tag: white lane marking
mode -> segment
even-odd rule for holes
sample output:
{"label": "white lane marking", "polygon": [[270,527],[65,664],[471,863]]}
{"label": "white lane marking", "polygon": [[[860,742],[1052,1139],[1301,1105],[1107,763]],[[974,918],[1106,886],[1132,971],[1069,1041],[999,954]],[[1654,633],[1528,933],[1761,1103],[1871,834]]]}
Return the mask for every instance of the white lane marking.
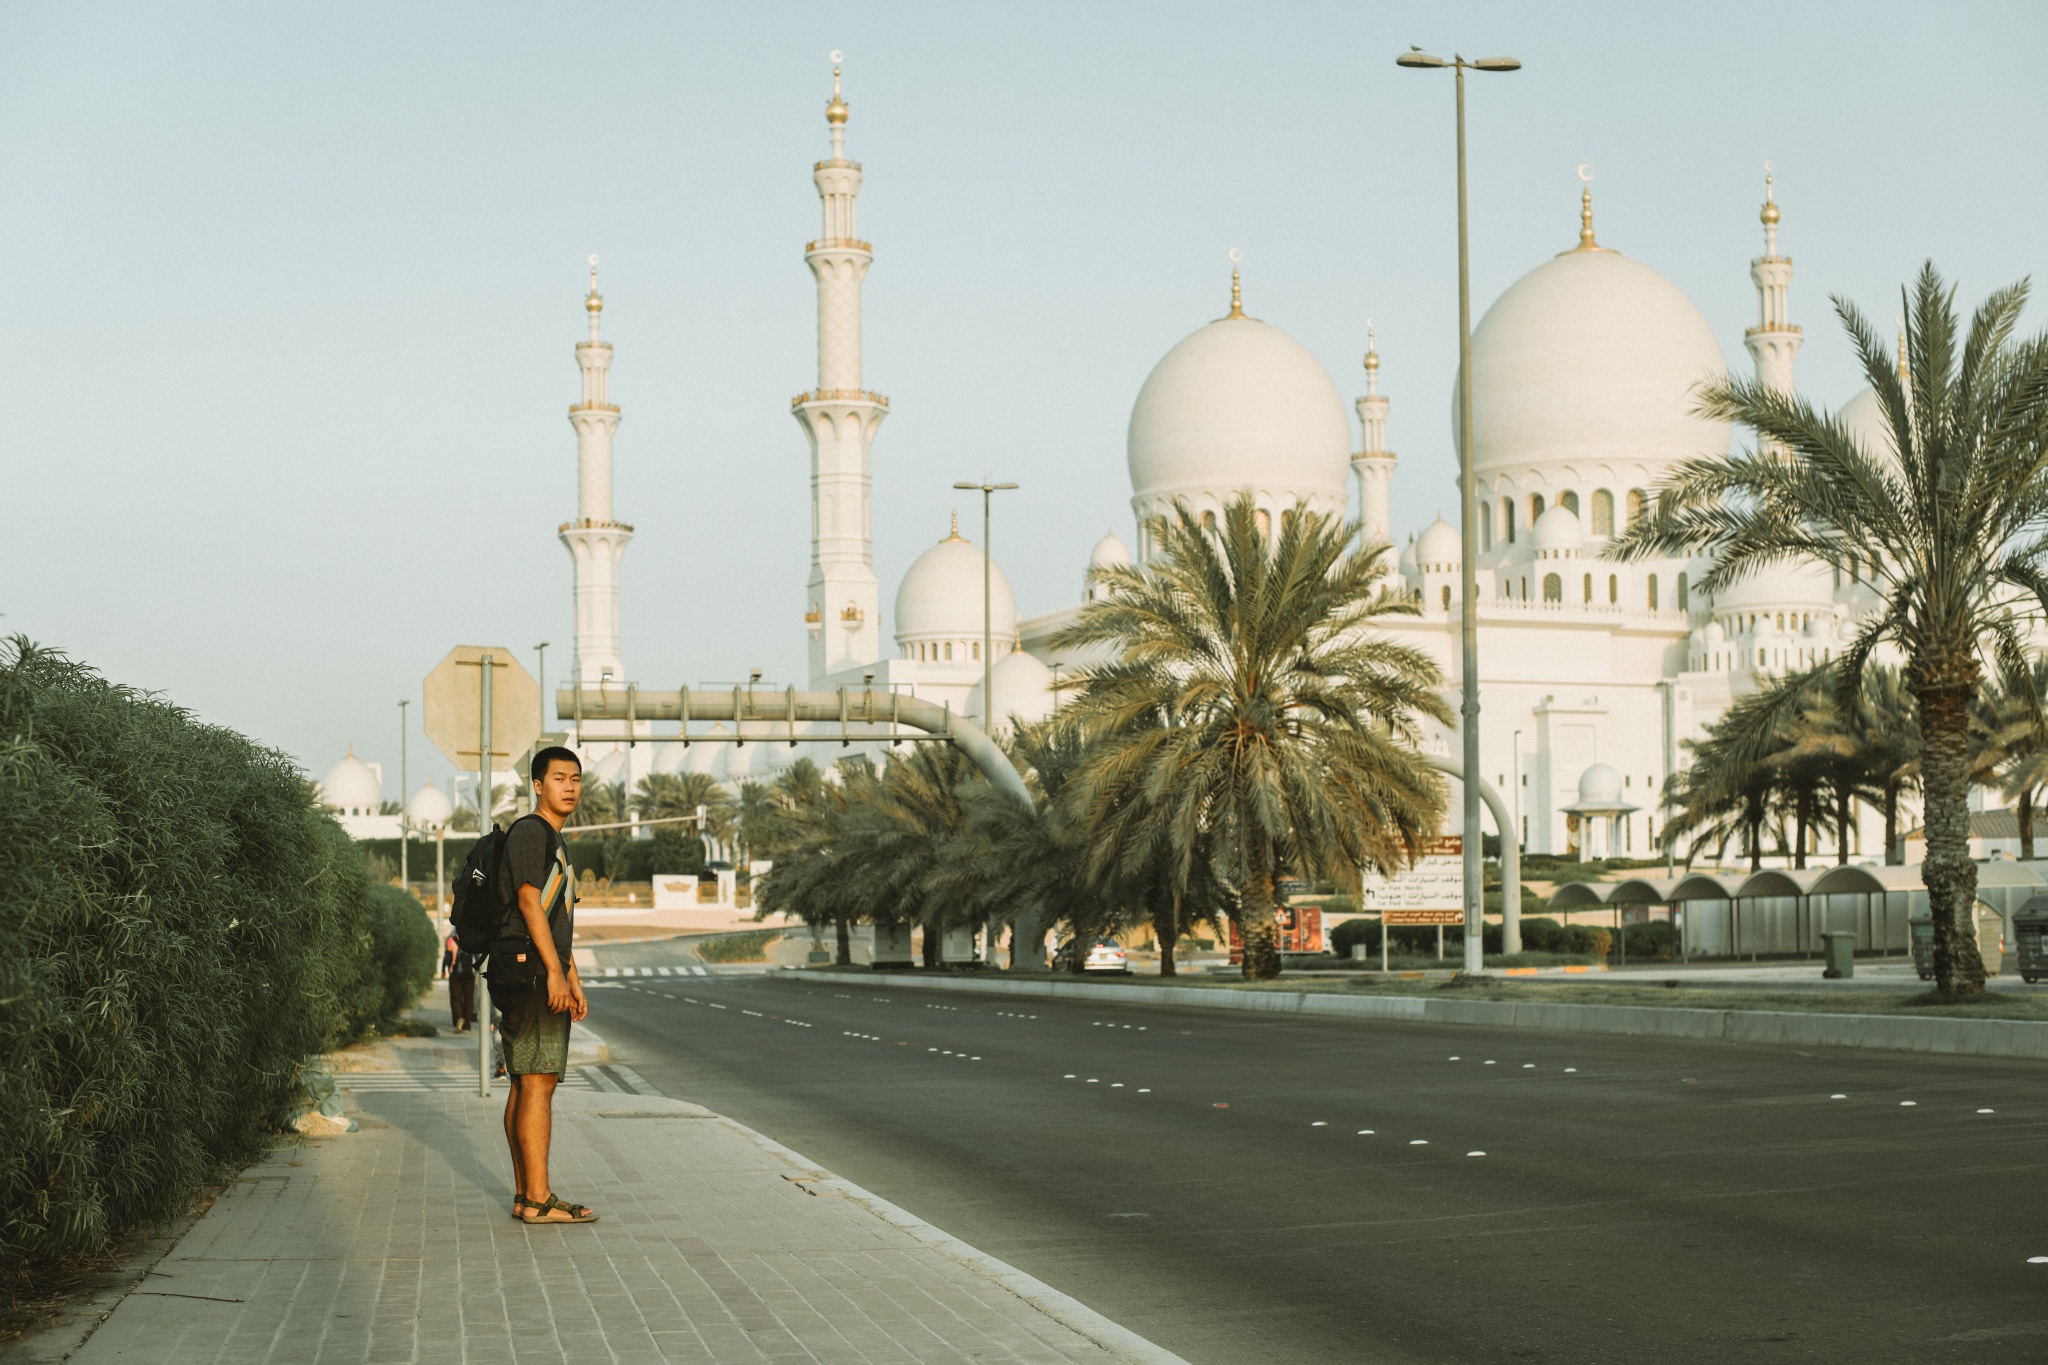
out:
{"label": "white lane marking", "polygon": [[1086,1083],[1093,1084],[1099,1083],[1099,1078],[1088,1078]]}
{"label": "white lane marking", "polygon": [[1847,1098],[1846,1093],[1832,1093],[1829,1098],[1832,1100],[1843,1100]]}
{"label": "white lane marking", "polygon": [[1917,1107],[1917,1102],[1909,1100],[1900,1102],[1900,1107]]}
{"label": "white lane marking", "polygon": [[619,969],[612,967],[608,967],[604,969],[604,975],[608,978],[614,978],[620,975]]}
{"label": "white lane marking", "polygon": [[662,966],[657,969],[660,976],[670,976],[675,974],[674,969],[668,966]]}
{"label": "white lane marking", "polygon": [[1075,1073],[1065,1073],[1063,1078],[1068,1079],[1075,1079],[1076,1077]]}
{"label": "white lane marking", "polygon": [[1528,1064],[1523,1064],[1523,1069],[1534,1069],[1536,1064],[1530,1063]]}
{"label": "white lane marking", "polygon": [[1427,1140],[1421,1140],[1411,1140],[1408,1145],[1428,1145]]}
{"label": "white lane marking", "polygon": [[1487,1154],[1483,1151],[1475,1150],[1466,1152],[1466,1157],[1483,1157]]}
{"label": "white lane marking", "polygon": [[1461,1057],[1457,1056],[1453,1056],[1447,1059],[1453,1062],[1461,1061]]}
{"label": "white lane marking", "polygon": [[970,1060],[978,1061],[983,1059],[978,1055],[976,1056],[971,1056]]}
{"label": "white lane marking", "polygon": [[1367,1129],[1359,1130],[1357,1135],[1374,1135],[1375,1130]]}
{"label": "white lane marking", "polygon": [[1484,1062],[1483,1065],[1491,1066],[1498,1064],[1493,1060],[1489,1059]]}
{"label": "white lane marking", "polygon": [[1979,1114],[1990,1114],[1996,1112],[1992,1109],[1988,1108],[1981,1108],[1975,1111]]}
{"label": "white lane marking", "polygon": [[1151,1088],[1139,1088],[1136,1093],[1151,1093]]}
{"label": "white lane marking", "polygon": [[2028,1263],[2033,1264],[2041,1264],[2048,1263],[2048,1256],[2036,1256],[2028,1258]]}
{"label": "white lane marking", "polygon": [[1112,1083],[1111,1088],[1125,1088],[1125,1083]]}
{"label": "white lane marking", "polygon": [[1567,1073],[1573,1073],[1579,1070],[1575,1067],[1568,1067],[1563,1069]]}
{"label": "white lane marking", "polygon": [[1310,1126],[1315,1127],[1321,1127],[1328,1126],[1327,1121],[1313,1121]]}

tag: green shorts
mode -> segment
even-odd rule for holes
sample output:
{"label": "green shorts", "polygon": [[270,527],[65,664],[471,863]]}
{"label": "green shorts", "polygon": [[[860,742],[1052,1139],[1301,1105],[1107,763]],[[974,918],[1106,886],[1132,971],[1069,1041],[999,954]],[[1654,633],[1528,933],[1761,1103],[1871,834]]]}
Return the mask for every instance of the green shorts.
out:
{"label": "green shorts", "polygon": [[506,1070],[511,1075],[544,1074],[566,1075],[571,1020],[570,1013],[550,1010],[545,984],[525,989],[491,989],[492,1002],[501,1013],[500,1027]]}

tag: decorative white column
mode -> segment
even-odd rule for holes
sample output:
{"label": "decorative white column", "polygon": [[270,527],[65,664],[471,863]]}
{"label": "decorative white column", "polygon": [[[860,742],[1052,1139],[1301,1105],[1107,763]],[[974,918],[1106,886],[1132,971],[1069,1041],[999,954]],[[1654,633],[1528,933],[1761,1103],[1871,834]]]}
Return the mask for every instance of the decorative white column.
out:
{"label": "decorative white column", "polygon": [[1377,389],[1377,373],[1380,362],[1369,326],[1367,352],[1364,358],[1368,390],[1355,404],[1363,429],[1362,449],[1352,457],[1352,468],[1358,485],[1361,528],[1366,539],[1391,542],[1391,519],[1390,484],[1398,459],[1385,445],[1386,420],[1390,402]]}
{"label": "decorative white column", "polygon": [[1793,260],[1777,253],[1777,229],[1781,214],[1774,201],[1771,175],[1766,175],[1766,201],[1760,214],[1765,236],[1765,253],[1751,262],[1751,275],[1758,292],[1760,309],[1758,325],[1745,330],[1745,344],[1752,356],[1758,383],[1788,396],[1794,393],[1794,365],[1803,340],[1800,328],[1789,323],[1788,304],[1789,285],[1793,272]]}
{"label": "decorative white column", "polygon": [[870,449],[874,434],[889,408],[885,396],[862,388],[861,285],[873,256],[870,245],[856,237],[855,208],[862,177],[861,167],[843,156],[848,107],[840,92],[840,72],[834,67],[834,94],[826,110],[833,155],[814,166],[814,179],[822,204],[822,236],[807,245],[805,258],[816,279],[818,295],[818,387],[793,399],[793,412],[808,437],[812,454],[812,562],[806,608],[811,683],[818,686],[830,674],[877,661],[881,656],[879,589],[872,558]]}
{"label": "decorative white column", "polygon": [[612,519],[612,438],[621,418],[619,408],[608,401],[607,380],[614,349],[598,335],[603,302],[596,285],[596,257],[591,257],[591,287],[585,302],[590,328],[589,338],[575,347],[582,380],[582,400],[568,410],[578,441],[579,502],[577,519],[560,526],[560,537],[573,559],[575,620],[573,678],[585,683],[624,678],[620,650],[618,566],[634,528]]}

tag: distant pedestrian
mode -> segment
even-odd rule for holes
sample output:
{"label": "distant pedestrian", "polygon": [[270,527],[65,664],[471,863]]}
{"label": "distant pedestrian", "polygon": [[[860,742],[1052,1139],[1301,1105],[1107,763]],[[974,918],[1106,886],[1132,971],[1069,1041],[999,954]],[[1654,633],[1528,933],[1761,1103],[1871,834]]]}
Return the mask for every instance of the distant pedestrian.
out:
{"label": "distant pedestrian", "polygon": [[571,1021],[585,1018],[589,1007],[572,959],[574,874],[560,832],[581,798],[580,760],[567,748],[549,747],[535,755],[530,770],[537,810],[513,823],[505,837],[505,869],[517,905],[491,949],[490,990],[498,1011],[509,1090],[504,1122],[515,1175],[514,1216],[529,1224],[594,1222],[598,1215],[586,1207],[559,1199],[551,1189],[548,1172],[554,1089],[566,1073]]}
{"label": "distant pedestrian", "polygon": [[452,1025],[455,1032],[466,1032],[475,1024],[477,1017],[476,976],[474,957],[455,948],[451,954],[447,976]]}
{"label": "distant pedestrian", "polygon": [[455,957],[458,953],[458,939],[451,929],[445,932],[439,977],[447,979],[451,974]]}

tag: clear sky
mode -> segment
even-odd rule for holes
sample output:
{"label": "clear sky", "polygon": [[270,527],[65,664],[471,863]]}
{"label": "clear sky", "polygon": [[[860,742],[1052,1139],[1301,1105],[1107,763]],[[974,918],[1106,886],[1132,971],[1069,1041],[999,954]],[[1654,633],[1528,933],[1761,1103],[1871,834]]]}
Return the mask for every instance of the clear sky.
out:
{"label": "clear sky", "polygon": [[[825,153],[830,50],[843,48],[863,235],[877,251],[866,289],[866,382],[893,400],[875,447],[875,541],[886,618],[909,560],[944,533],[956,478],[1013,479],[994,545],[1027,614],[1076,600],[1088,548],[1108,527],[1130,536],[1123,440],[1130,401],[1160,354],[1227,307],[1227,251],[1243,250],[1247,309],[1302,340],[1354,395],[1368,316],[1379,329],[1400,534],[1455,506],[1447,414],[1456,353],[1451,78],[1393,67],[1406,46],[1521,57],[1525,71],[1471,82],[1474,308],[1576,238],[1579,163],[1592,166],[1600,240],[1661,270],[1693,298],[1744,370],[1764,161],[1775,164],[1808,395],[1839,404],[1860,384],[1825,299],[1839,292],[1889,320],[1902,282],[1931,255],[1968,299],[2043,267],[2048,217],[2048,7],[2037,4],[1395,4],[96,4],[0,6],[0,456],[9,526],[0,543],[0,623],[293,753],[317,777],[351,742],[396,784],[397,706],[452,644],[551,642],[552,677],[570,653],[570,565],[554,528],[575,513],[574,362],[588,254],[601,254],[619,432],[616,512],[639,529],[623,564],[625,671],[649,687],[745,677],[803,683],[808,450],[787,402],[815,381],[812,282],[800,254],[819,223],[809,166]],[[414,729],[413,780],[446,771]]]}

